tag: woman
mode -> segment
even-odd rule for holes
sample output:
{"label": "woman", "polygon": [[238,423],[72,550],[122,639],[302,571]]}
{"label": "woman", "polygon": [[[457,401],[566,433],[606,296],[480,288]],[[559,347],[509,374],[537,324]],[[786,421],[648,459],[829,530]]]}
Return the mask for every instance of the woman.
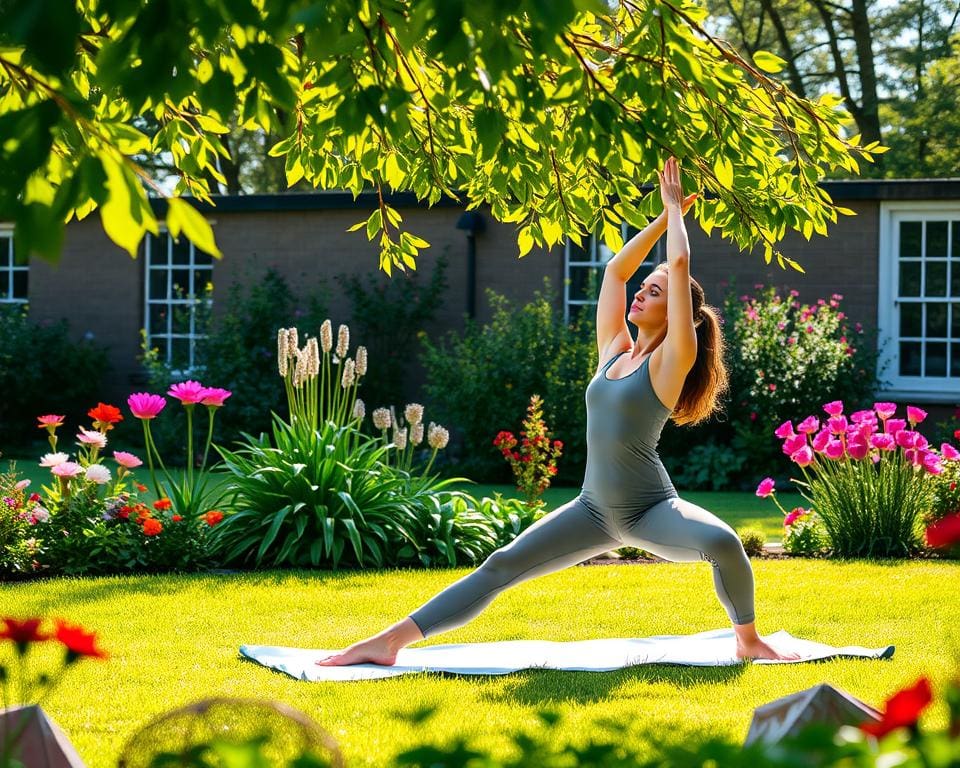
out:
{"label": "woman", "polygon": [[[715,410],[718,396],[727,386],[719,324],[715,311],[704,303],[703,289],[689,275],[689,246],[682,216],[697,196],[682,197],[678,163],[671,157],[659,177],[664,212],[626,245],[606,266],[597,309],[597,340],[601,365],[586,390],[588,455],[583,489],[578,497],[537,521],[509,544],[491,554],[481,566],[438,594],[400,622],[321,661],[318,665],[394,664],[398,650],[414,642],[459,627],[473,619],[501,592],[517,583],[571,566],[614,548],[631,545],[672,561],[709,561],[713,566],[715,590],[735,629],[737,658],[796,659],[796,654],[779,653],[758,635],[754,621],[754,589],[752,569],[738,536],[729,526],[705,510],[679,498],[657,454],[656,445],[668,417],[681,424],[701,422]],[[624,319],[626,284],[666,228],[668,258],[641,285],[626,317],[638,330],[634,340]]]}

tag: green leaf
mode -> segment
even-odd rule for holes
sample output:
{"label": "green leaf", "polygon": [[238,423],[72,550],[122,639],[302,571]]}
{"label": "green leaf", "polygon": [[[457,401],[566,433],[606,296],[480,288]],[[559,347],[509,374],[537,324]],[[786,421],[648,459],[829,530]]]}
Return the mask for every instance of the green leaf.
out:
{"label": "green leaf", "polygon": [[519,254],[521,258],[531,251],[534,244],[534,241],[528,226],[520,229],[518,236]]}
{"label": "green leaf", "polygon": [[725,189],[732,190],[733,186],[734,174],[733,166],[729,159],[721,155],[715,160],[713,168],[718,181]]}
{"label": "green leaf", "polygon": [[179,198],[171,198],[168,202],[167,226],[171,234],[176,238],[182,231],[196,247],[217,258],[222,258],[222,254],[215,242],[212,227],[202,214],[186,201]]}
{"label": "green leaf", "polygon": [[769,51],[756,51],[753,55],[753,60],[757,68],[769,73],[775,73],[779,72],[786,66],[787,62]]}

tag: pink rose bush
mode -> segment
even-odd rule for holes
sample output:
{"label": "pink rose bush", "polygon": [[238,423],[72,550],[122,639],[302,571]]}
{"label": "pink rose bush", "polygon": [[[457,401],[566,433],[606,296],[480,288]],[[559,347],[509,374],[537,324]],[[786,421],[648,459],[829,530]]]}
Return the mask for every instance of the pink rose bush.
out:
{"label": "pink rose bush", "polygon": [[[837,556],[904,556],[912,554],[923,546],[921,523],[933,500],[934,479],[959,462],[960,451],[944,442],[938,452],[916,428],[928,415],[922,408],[906,406],[906,419],[896,418],[897,405],[880,401],[872,408],[845,415],[842,401],[836,400],[822,405],[827,418],[808,416],[795,426],[792,421],[783,422],[773,433],[782,441],[781,450],[799,469],[804,479],[793,481],[801,488],[801,493],[819,513],[831,551]],[[781,506],[787,528],[792,531],[799,523],[818,520],[810,510],[802,514],[786,513]],[[773,494],[766,478],[758,487],[757,496]]]}

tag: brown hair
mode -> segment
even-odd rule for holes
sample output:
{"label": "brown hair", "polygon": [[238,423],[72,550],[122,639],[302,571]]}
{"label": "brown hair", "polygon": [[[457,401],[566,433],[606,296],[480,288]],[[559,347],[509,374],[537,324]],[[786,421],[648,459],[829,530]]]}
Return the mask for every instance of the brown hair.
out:
{"label": "brown hair", "polygon": [[[717,310],[705,302],[705,294],[700,284],[691,276],[690,281],[694,322],[697,340],[697,353],[695,362],[687,376],[680,396],[671,418],[677,425],[693,425],[704,421],[720,408],[719,400],[729,387],[728,374],[724,360],[724,340],[721,332],[720,319]],[[663,262],[656,266],[654,271],[668,273],[669,263]]]}

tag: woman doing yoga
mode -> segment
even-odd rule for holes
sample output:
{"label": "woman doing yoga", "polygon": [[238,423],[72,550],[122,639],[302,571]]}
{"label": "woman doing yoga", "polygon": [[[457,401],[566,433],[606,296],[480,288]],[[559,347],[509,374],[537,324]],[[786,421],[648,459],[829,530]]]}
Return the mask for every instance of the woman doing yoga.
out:
{"label": "woman doing yoga", "polygon": [[[320,665],[394,664],[399,650],[412,643],[464,625],[482,612],[501,592],[524,581],[571,566],[617,547],[634,546],[671,561],[707,561],[712,564],[715,590],[734,627],[738,658],[797,659],[795,654],[779,653],[761,638],[755,629],[753,572],[738,536],[727,524],[700,507],[680,499],[655,449],[667,418],[681,424],[701,422],[712,413],[727,382],[718,317],[705,302],[702,288],[689,274],[689,245],[682,217],[696,195],[682,196],[678,163],[670,157],[659,176],[664,212],[631,240],[606,264],[597,309],[597,337],[600,365],[586,392],[588,453],[583,488],[576,498],[540,519],[505,546],[491,554],[478,568],[449,586],[398,623],[316,663]],[[635,294],[626,319],[638,329],[634,340],[625,318],[626,284],[666,229],[668,263],[658,265]]]}

